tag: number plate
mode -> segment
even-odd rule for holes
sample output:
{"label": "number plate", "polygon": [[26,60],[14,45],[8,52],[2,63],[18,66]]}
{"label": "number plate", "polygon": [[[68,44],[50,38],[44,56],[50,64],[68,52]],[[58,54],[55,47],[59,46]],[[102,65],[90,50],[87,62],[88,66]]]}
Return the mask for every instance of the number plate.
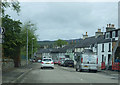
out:
{"label": "number plate", "polygon": [[87,67],[89,66],[85,66],[83,67]]}

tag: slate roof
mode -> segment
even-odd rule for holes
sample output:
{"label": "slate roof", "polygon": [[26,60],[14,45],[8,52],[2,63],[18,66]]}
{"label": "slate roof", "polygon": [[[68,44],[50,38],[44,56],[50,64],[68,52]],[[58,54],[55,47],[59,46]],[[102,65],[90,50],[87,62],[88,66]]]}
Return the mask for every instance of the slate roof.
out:
{"label": "slate roof", "polygon": [[44,53],[50,53],[50,49],[41,49],[37,51],[37,54]]}
{"label": "slate roof", "polygon": [[57,48],[53,48],[53,50],[52,48],[50,52],[53,53],[59,53],[59,50]]}
{"label": "slate roof", "polygon": [[57,52],[62,53],[66,53],[67,49],[74,49],[74,46],[76,45],[66,45],[65,47],[56,49]]}
{"label": "slate roof", "polygon": [[81,41],[81,42],[74,47],[78,48],[82,48],[89,47],[91,45],[96,44],[94,43],[99,43],[99,42],[104,40],[104,36],[102,35],[100,36],[99,36],[96,38],[95,36],[89,37]]}

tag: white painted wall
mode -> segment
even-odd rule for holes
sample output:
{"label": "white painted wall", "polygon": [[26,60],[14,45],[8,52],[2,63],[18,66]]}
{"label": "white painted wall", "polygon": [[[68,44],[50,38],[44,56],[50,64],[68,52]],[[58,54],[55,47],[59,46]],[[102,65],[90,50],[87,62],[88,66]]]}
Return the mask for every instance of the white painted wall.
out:
{"label": "white painted wall", "polygon": [[85,48],[75,48],[75,52],[82,52],[84,49]]}
{"label": "white painted wall", "polygon": [[42,57],[48,57],[49,58],[50,57],[50,53],[42,53]]}
{"label": "white painted wall", "polygon": [[119,29],[118,34],[120,37],[120,31]]}
{"label": "white painted wall", "polygon": [[[102,57],[103,54],[105,58],[105,64],[108,65],[108,54],[112,54],[112,43],[110,42],[108,43],[104,43],[104,52],[102,52],[102,44],[98,44],[98,55],[97,53],[98,57],[98,66],[101,67]],[[111,43],[111,52],[107,52],[109,51],[109,43]]]}

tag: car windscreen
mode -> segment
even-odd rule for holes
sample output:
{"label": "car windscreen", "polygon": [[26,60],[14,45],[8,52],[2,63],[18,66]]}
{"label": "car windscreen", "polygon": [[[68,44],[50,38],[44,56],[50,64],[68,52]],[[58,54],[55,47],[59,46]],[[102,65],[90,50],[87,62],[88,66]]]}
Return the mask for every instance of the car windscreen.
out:
{"label": "car windscreen", "polygon": [[43,59],[43,61],[53,61],[50,59]]}

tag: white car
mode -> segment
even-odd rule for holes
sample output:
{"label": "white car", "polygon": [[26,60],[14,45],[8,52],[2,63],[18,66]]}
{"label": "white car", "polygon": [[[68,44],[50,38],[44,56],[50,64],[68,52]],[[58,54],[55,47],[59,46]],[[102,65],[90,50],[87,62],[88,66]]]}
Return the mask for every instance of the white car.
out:
{"label": "white car", "polygon": [[52,59],[53,58],[46,58],[42,59],[41,65],[41,69],[43,69],[45,67],[49,67],[53,69],[54,69],[54,63]]}

